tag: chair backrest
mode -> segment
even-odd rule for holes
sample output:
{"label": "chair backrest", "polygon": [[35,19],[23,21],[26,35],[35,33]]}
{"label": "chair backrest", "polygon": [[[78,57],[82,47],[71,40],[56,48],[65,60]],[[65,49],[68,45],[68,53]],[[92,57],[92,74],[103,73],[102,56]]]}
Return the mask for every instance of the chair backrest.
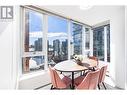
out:
{"label": "chair backrest", "polygon": [[99,77],[100,69],[95,70],[97,71],[92,71],[87,74],[83,80],[77,87],[77,89],[96,89],[98,82]]}
{"label": "chair backrest", "polygon": [[100,72],[99,79],[98,83],[104,82],[104,81],[106,74],[108,64],[107,66],[107,64],[105,65],[100,68]]}
{"label": "chair backrest", "polygon": [[98,61],[98,58],[94,56],[89,56],[89,59],[93,59],[93,60],[97,61],[97,67],[99,63]]}
{"label": "chair backrest", "polygon": [[66,88],[66,85],[65,84],[61,79],[55,69],[50,66],[49,67],[51,78],[52,85],[56,88]]}

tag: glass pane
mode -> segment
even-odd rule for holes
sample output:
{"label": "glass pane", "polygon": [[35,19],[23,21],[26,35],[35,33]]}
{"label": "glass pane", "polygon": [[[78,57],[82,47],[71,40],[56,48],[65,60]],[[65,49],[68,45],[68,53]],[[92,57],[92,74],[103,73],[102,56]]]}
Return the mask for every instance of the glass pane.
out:
{"label": "glass pane", "polygon": [[23,71],[22,69],[23,73],[33,72],[32,71],[44,70],[44,56],[35,56],[33,57],[24,57],[22,61],[23,61],[22,64],[23,62],[22,66],[23,68],[22,67]]}
{"label": "glass pane", "polygon": [[68,23],[67,25],[67,20],[60,18],[59,18],[55,16],[48,16],[48,43],[47,41],[48,45],[48,60],[49,64],[50,62],[54,62],[57,63],[61,61],[69,59],[68,58],[68,38],[67,27]]}
{"label": "glass pane", "polygon": [[110,62],[110,25],[108,25],[107,28],[107,61]]}
{"label": "glass pane", "polygon": [[26,10],[25,13],[25,46],[24,44],[25,52],[41,51],[42,51],[42,35],[43,37],[42,33],[43,15],[40,13],[34,11],[28,10]]}
{"label": "glass pane", "polygon": [[97,27],[99,28],[95,28],[93,31],[93,55],[99,58],[99,60],[103,60],[104,62],[104,27]]}
{"label": "glass pane", "polygon": [[90,48],[90,29],[89,28],[85,28],[85,48],[88,49]]}
{"label": "glass pane", "polygon": [[83,31],[82,25],[80,25],[76,23],[71,23],[71,48],[70,46],[71,50],[71,55],[76,54],[82,54],[82,29]]}

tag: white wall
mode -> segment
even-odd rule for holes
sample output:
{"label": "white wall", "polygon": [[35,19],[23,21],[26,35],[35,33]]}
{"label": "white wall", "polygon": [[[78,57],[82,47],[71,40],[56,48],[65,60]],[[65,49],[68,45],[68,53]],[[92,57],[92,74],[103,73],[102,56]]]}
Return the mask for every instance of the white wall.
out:
{"label": "white wall", "polygon": [[[126,73],[126,90],[127,88],[127,26],[125,26],[125,61],[126,67],[125,65]],[[125,25],[127,25],[127,5],[125,8]]]}
{"label": "white wall", "polygon": [[7,88],[11,88],[11,84],[12,76],[11,78],[12,74],[12,58],[13,60],[12,53],[12,31],[13,33],[12,26],[12,21],[4,22],[5,21],[0,21],[0,89],[3,88],[3,89]]}
{"label": "white wall", "polygon": [[20,32],[16,29],[20,29],[16,26],[18,26],[17,20],[18,22],[17,16],[19,15],[18,11],[19,13],[19,9],[18,7],[14,7],[14,19],[12,20],[0,20],[0,89],[14,89],[16,87],[17,71],[17,65],[18,63],[16,62],[17,56],[16,58],[18,50],[17,52],[15,45],[16,47],[18,44],[16,42],[18,37],[16,36],[17,32]]}

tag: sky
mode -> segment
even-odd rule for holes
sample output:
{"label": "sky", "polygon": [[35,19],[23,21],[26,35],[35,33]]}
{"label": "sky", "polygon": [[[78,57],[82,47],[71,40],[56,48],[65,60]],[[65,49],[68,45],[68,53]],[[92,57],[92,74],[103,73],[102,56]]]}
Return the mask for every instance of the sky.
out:
{"label": "sky", "polygon": [[[48,16],[48,32],[67,32],[67,21],[61,18],[53,16]],[[29,24],[30,28],[29,26],[30,32],[38,31],[41,31],[42,30],[43,22],[43,15],[39,13],[35,12],[31,11],[33,12],[29,12],[29,22],[30,26]]]}
{"label": "sky", "polygon": [[[67,38],[67,20],[54,16],[48,16],[48,37],[50,41],[58,38],[65,39]],[[29,29],[31,36],[30,43],[34,44],[32,43],[37,39],[36,36],[39,37],[43,36],[42,35],[42,32],[40,31],[43,31],[43,15],[39,13],[32,11],[30,12],[29,13]]]}

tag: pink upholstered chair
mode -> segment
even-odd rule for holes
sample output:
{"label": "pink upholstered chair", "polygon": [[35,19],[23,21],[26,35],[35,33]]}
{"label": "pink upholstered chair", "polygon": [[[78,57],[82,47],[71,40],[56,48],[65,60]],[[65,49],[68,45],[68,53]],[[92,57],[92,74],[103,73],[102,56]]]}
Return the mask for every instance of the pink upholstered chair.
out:
{"label": "pink upholstered chair", "polygon": [[97,67],[99,63],[98,61],[98,58],[94,56],[89,56],[89,60],[90,59],[97,61]]}
{"label": "pink upholstered chair", "polygon": [[99,62],[97,57],[93,56],[89,56],[89,60],[90,59],[97,61],[97,63],[95,67],[91,68],[88,69],[90,70],[94,70],[98,69]]}
{"label": "pink upholstered chair", "polygon": [[99,80],[98,83],[98,87],[100,90],[100,84],[104,84],[103,85],[106,90],[106,87],[104,83],[104,81],[106,74],[107,69],[107,65],[108,64],[104,65],[100,68]]}
{"label": "pink upholstered chair", "polygon": [[52,84],[51,89],[56,88],[57,89],[61,89],[68,88],[69,87],[71,83],[71,79],[69,77],[65,76],[62,74],[58,74],[55,69],[50,66],[49,67],[50,74],[51,76],[51,80]]}
{"label": "pink upholstered chair", "polygon": [[96,89],[98,82],[99,75],[100,71],[100,69],[95,70],[97,71],[92,71],[88,72],[86,76],[82,76],[78,77],[74,80],[76,88],[77,89]]}

